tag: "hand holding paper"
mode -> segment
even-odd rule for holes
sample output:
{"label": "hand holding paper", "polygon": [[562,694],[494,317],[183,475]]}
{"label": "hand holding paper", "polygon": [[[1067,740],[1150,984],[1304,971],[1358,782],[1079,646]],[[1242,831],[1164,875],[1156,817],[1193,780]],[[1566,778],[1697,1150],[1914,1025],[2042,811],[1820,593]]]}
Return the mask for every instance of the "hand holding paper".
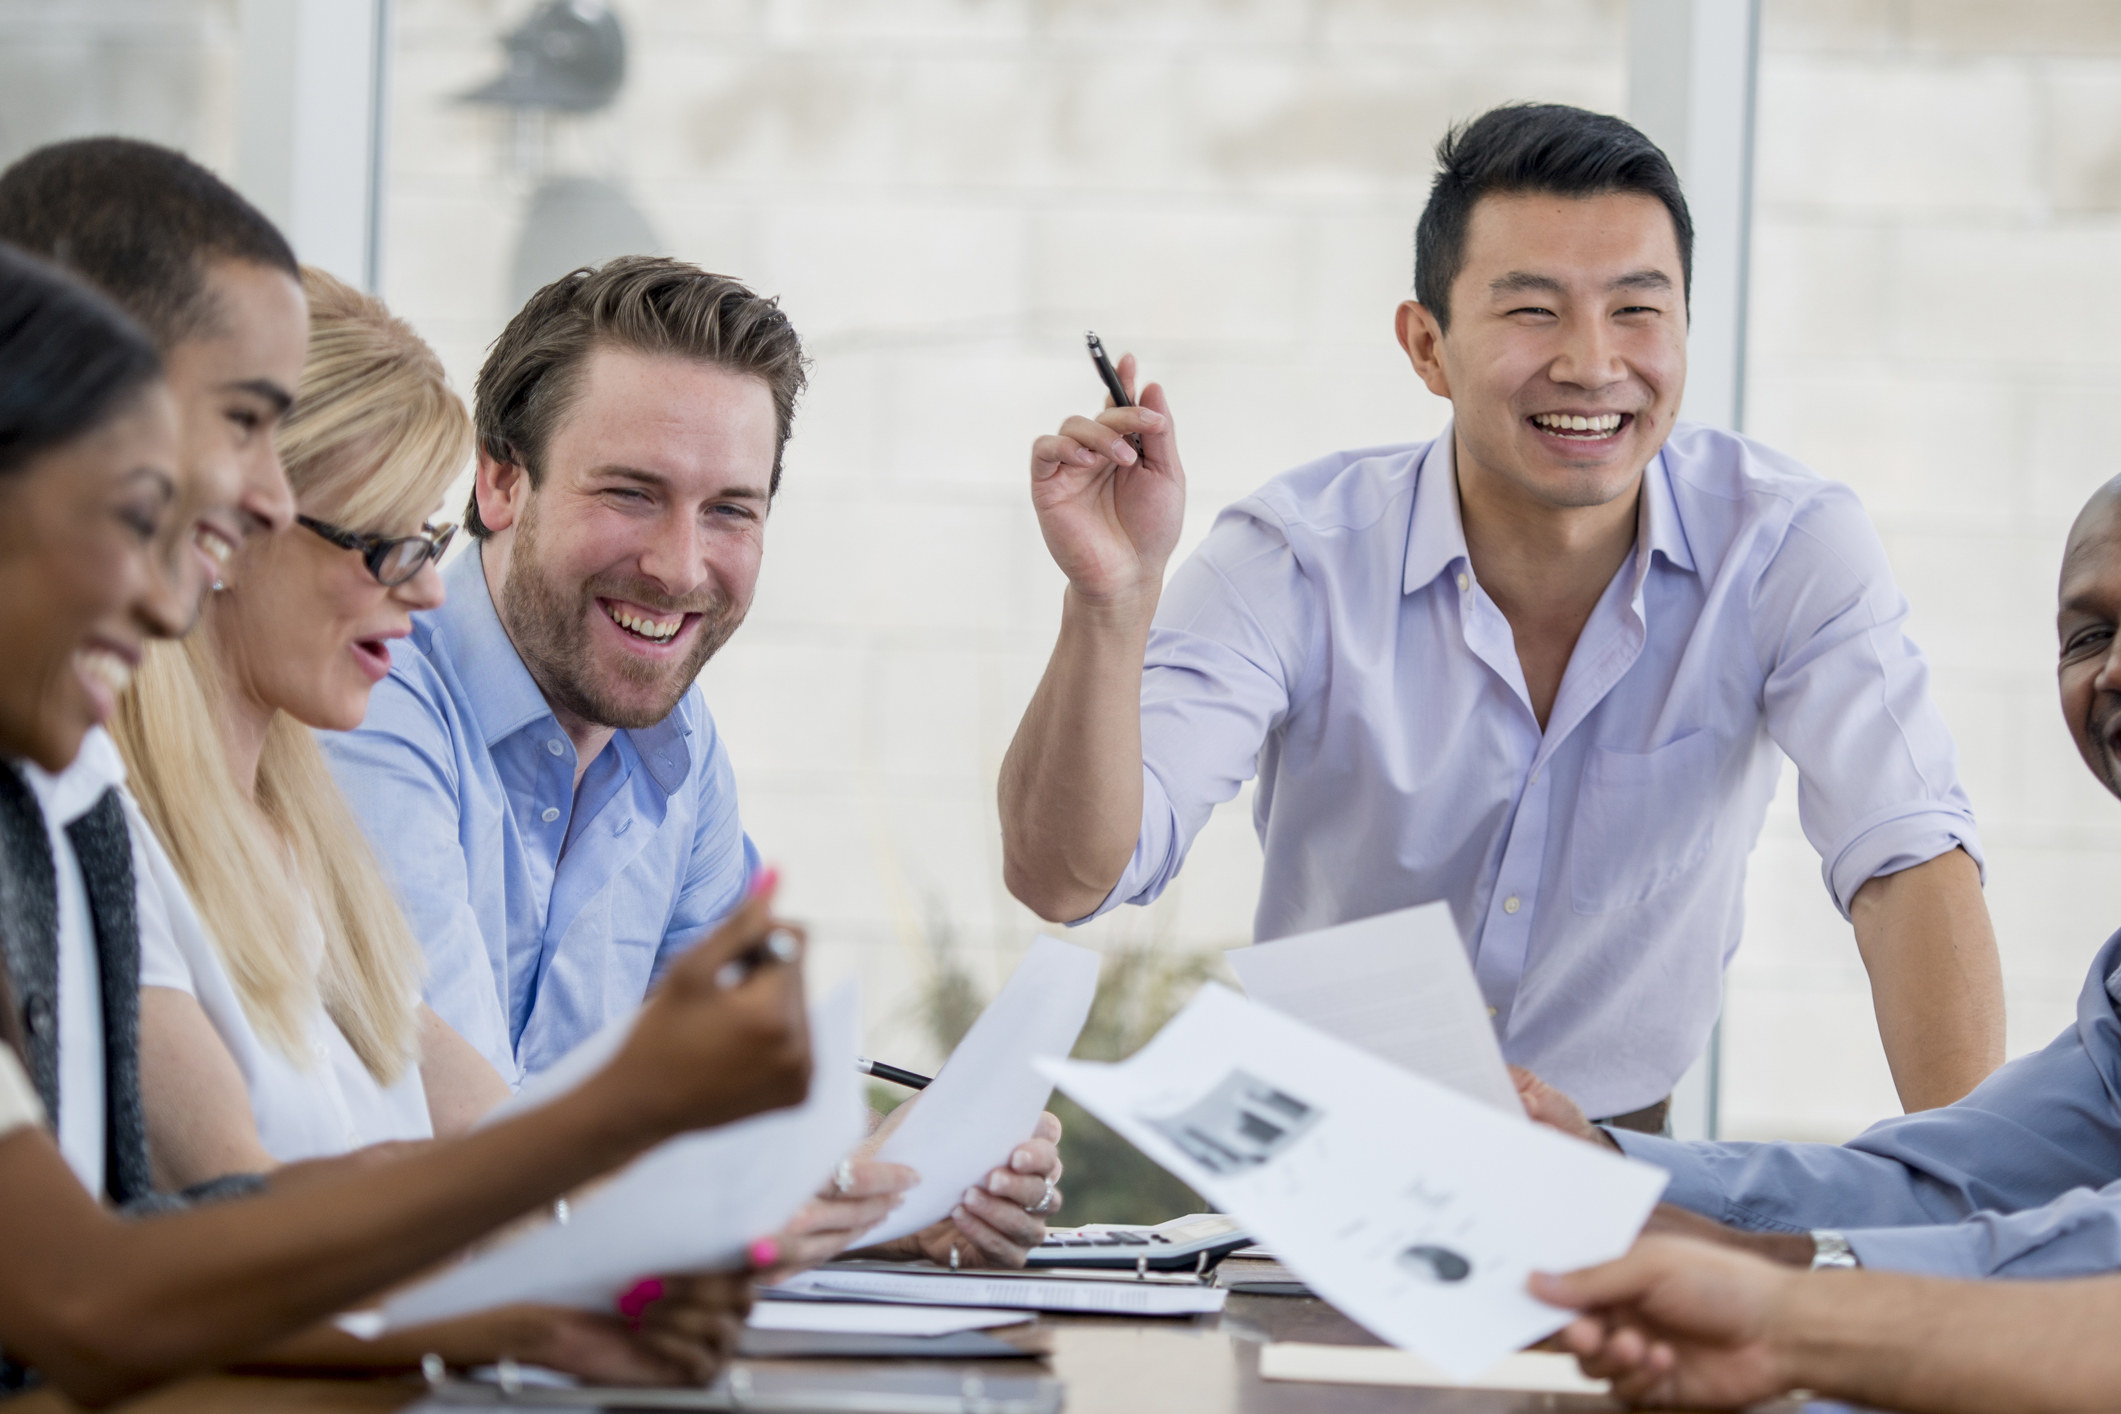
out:
{"label": "hand holding paper", "polygon": [[1123,1064],[1042,1061],[1041,1069],[1101,1120],[1230,1214],[1323,1297],[1383,1339],[1416,1352],[1458,1378],[1469,1377],[1564,1325],[1568,1314],[1536,1301],[1525,1288],[1533,1270],[1568,1271],[1624,1252],[1666,1184],[1665,1173],[1523,1122],[1212,984],[1147,1046]]}
{"label": "hand holding paper", "polygon": [[[740,1267],[752,1240],[783,1225],[861,1133],[861,1110],[853,1066],[857,1049],[856,992],[851,983],[813,1010],[809,1025],[816,1062],[807,1099],[799,1106],[666,1141],[573,1206],[570,1222],[532,1228],[397,1294],[383,1309],[390,1327],[414,1325],[516,1302],[535,1301],[609,1311],[617,1293],[645,1274]],[[531,1107],[580,1082],[589,1066],[570,1059],[510,1102],[513,1108]],[[618,1050],[631,1018],[584,1043],[592,1058]]]}
{"label": "hand holding paper", "polygon": [[1065,1057],[1076,1043],[1094,997],[1101,958],[1090,950],[1041,936],[944,1065],[875,1154],[876,1160],[911,1166],[921,1178],[902,1206],[865,1240],[878,1245],[906,1237],[945,1219],[967,1189],[979,1184],[992,1169],[1008,1167],[1012,1151],[1032,1135],[1053,1083],[1032,1065],[1035,1059]]}

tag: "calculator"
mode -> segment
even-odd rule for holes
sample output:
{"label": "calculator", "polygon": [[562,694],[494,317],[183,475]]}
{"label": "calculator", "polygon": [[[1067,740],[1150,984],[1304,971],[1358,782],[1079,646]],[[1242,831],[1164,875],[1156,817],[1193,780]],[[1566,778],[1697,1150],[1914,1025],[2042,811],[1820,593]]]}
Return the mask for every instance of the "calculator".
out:
{"label": "calculator", "polygon": [[1072,1229],[1050,1229],[1046,1241],[1028,1254],[1027,1265],[1034,1267],[1079,1267],[1163,1270],[1207,1270],[1231,1252],[1251,1244],[1251,1238],[1227,1214],[1209,1213],[1183,1216],[1154,1226],[1096,1224]]}

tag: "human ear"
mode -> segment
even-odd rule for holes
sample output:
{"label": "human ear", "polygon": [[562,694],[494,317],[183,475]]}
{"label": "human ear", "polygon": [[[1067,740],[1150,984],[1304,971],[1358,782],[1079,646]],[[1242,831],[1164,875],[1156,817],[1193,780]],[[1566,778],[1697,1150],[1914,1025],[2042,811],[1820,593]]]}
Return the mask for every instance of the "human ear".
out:
{"label": "human ear", "polygon": [[474,493],[481,523],[490,531],[497,532],[510,528],[518,517],[530,490],[528,475],[518,462],[497,459],[482,445],[478,451]]}
{"label": "human ear", "polygon": [[1395,317],[1395,330],[1398,341],[1407,355],[1414,370],[1431,392],[1448,400],[1451,395],[1441,353],[1443,330],[1432,311],[1418,301],[1408,300],[1398,306]]}

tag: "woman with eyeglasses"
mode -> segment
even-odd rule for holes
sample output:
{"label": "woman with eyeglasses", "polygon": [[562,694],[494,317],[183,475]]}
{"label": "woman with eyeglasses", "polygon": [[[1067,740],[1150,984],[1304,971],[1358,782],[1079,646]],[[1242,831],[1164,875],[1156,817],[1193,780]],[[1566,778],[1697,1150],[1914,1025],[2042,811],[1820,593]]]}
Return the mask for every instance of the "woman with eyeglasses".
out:
{"label": "woman with eyeglasses", "polygon": [[191,636],[152,648],[114,722],[132,793],[156,839],[140,909],[142,1086],[151,1158],[159,1185],[173,1190],[382,1142],[461,1132],[509,1091],[490,1065],[419,1000],[421,952],[365,839],[336,790],[311,731],[358,726],[372,686],[389,672],[389,643],[410,633],[412,613],[442,602],[434,561],[449,537],[424,525],[471,452],[470,421],[431,349],[377,301],[314,269],[304,273],[311,333],[302,382],[278,443],[298,508],[298,525],[239,549]]}
{"label": "woman with eyeglasses", "polygon": [[[471,452],[471,424],[432,350],[379,302],[316,270],[306,270],[311,332],[302,383],[278,444],[299,511],[296,527],[243,546],[188,639],[151,646],[113,725],[143,829],[152,831],[140,891],[142,1092],[151,1160],[159,1186],[176,1191],[385,1143],[461,1134],[510,1092],[488,1062],[420,1000],[420,950],[312,738],[312,730],[356,727],[414,613],[442,602],[436,563],[451,535],[425,523]],[[270,1354],[273,1363],[392,1366],[434,1351],[459,1364],[486,1364],[503,1355],[609,1381],[668,1379],[678,1372],[610,1318],[557,1308],[518,1307],[370,1342],[320,1328]],[[703,1330],[740,1301],[735,1283],[667,1282]]]}
{"label": "woman with eyeglasses", "polygon": [[[114,706],[147,640],[183,631],[192,607],[172,570],[189,550],[197,514],[177,451],[177,424],[152,343],[118,311],[61,273],[0,246],[0,643],[11,669],[0,677],[0,792],[12,803],[0,842],[0,1111],[0,1386],[14,1389],[31,1369],[83,1404],[104,1404],[189,1371],[238,1360],[424,1269],[670,1136],[797,1102],[810,1073],[799,970],[767,963],[724,985],[726,963],[759,947],[775,929],[768,883],[712,936],[674,963],[616,1055],[576,1091],[462,1138],[373,1150],[270,1177],[260,1195],[123,1220],[84,1187],[54,1141],[45,1103],[26,1069],[25,1019],[8,972],[32,934],[53,924],[33,903],[55,889],[53,864],[23,772],[65,773]],[[633,1353],[695,1379],[712,1370],[715,1333],[701,1325],[700,1303],[664,1300],[641,1310]],[[132,920],[122,908],[96,924],[123,932]]]}

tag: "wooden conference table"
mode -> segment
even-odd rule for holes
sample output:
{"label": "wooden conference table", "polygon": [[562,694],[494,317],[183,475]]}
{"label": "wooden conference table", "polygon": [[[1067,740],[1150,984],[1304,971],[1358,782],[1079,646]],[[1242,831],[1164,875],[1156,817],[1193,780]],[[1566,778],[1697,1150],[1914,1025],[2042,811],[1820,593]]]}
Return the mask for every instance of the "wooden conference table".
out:
{"label": "wooden conference table", "polygon": [[[1267,1340],[1370,1345],[1375,1340],[1320,1300],[1298,1297],[1233,1295],[1222,1315],[1176,1319],[1044,1316],[1054,1344],[1046,1368],[1066,1383],[1064,1414],[1405,1414],[1501,1414],[1519,1410],[1556,1414],[1610,1410],[1617,1407],[1603,1399],[1579,1396],[1392,1388],[1263,1381],[1258,1376],[1258,1348]],[[296,1380],[214,1377],[181,1384],[123,1407],[134,1414],[258,1414],[264,1411],[348,1414],[398,1410],[418,1399],[418,1387],[405,1380]],[[73,1406],[42,1391],[10,1404],[10,1414],[56,1414]],[[1032,1363],[951,1362],[950,1368],[1022,1375]],[[834,1368],[859,1369],[860,1361],[833,1361]]]}

